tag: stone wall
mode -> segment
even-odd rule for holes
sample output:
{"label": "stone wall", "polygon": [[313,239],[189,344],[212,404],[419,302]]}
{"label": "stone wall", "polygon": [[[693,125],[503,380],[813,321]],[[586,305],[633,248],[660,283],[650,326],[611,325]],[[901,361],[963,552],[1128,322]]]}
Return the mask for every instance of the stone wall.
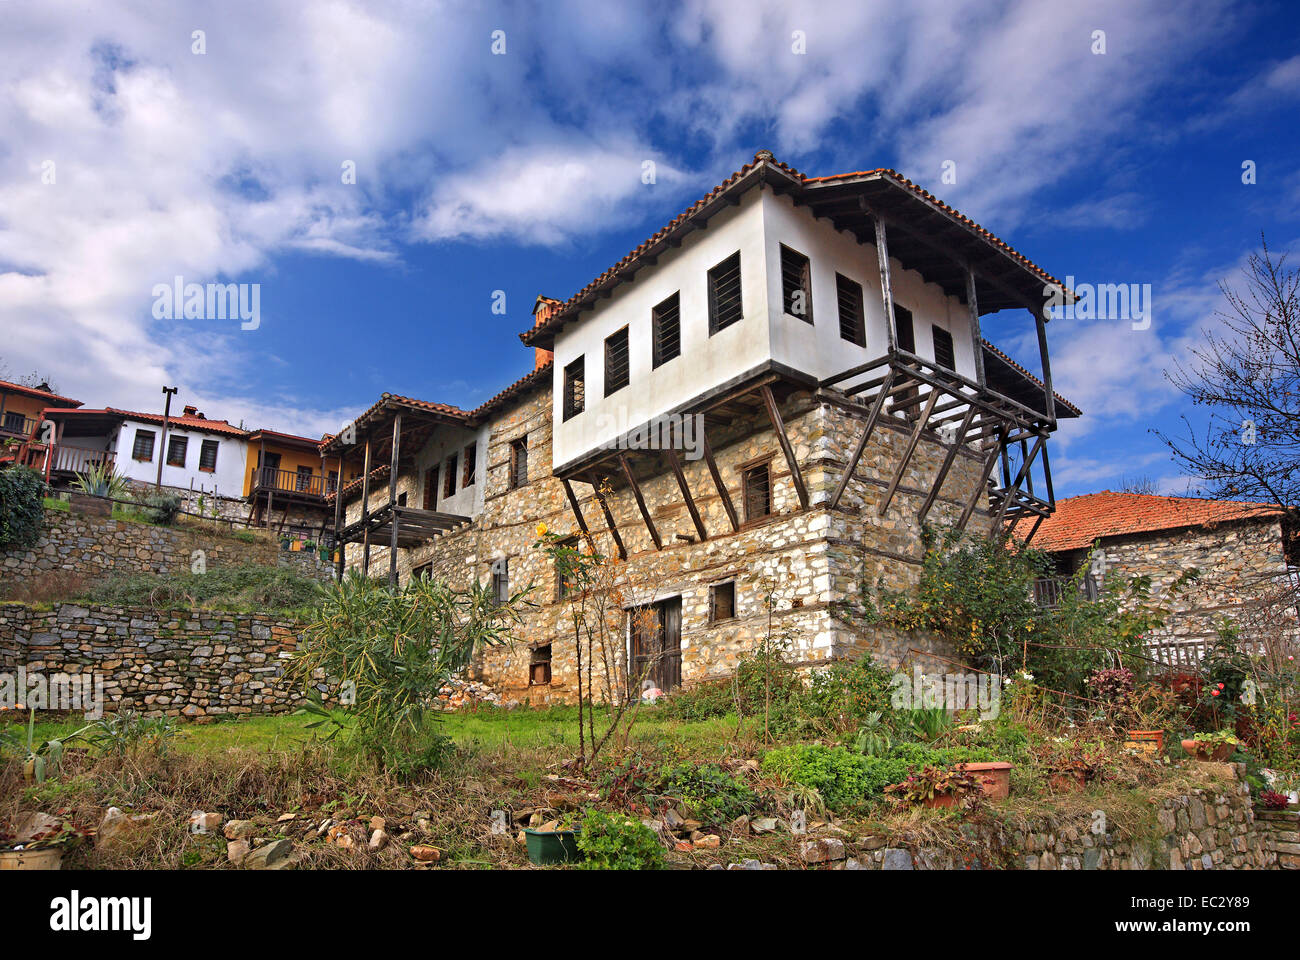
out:
{"label": "stone wall", "polygon": [[282,677],[283,667],[297,646],[299,625],[296,621],[262,614],[236,614],[202,610],[160,612],[146,607],[118,607],[64,603],[47,612],[19,604],[0,604],[0,673],[14,674],[22,666],[30,674],[102,675],[105,714],[127,709],[149,716],[170,715],[195,719],[225,715],[280,713],[294,709],[302,700]]}
{"label": "stone wall", "polygon": [[1300,870],[1300,812],[1289,810],[1287,811],[1256,811],[1256,817],[1259,828],[1264,835],[1266,848],[1276,856],[1280,868]]}
{"label": "stone wall", "polygon": [[[680,595],[682,602],[681,675],[685,684],[732,674],[741,655],[757,649],[768,628],[765,581],[775,581],[773,632],[790,638],[790,658],[805,668],[867,650],[888,665],[905,659],[914,645],[928,652],[935,644],[844,618],[839,605],[856,597],[862,580],[904,587],[918,579],[922,544],[916,514],[947,450],[932,435],[923,438],[888,511],[880,518],[876,511],[907,438],[906,426],[881,422],[837,510],[826,508],[866,417],[864,407],[796,391],[780,407],[810,495],[810,509],[801,510],[792,476],[762,407],[721,427],[709,426],[709,437],[720,471],[743,522],[734,532],[704,460],[681,460],[685,477],[709,537],[701,543],[672,471],[658,452],[628,452],[664,547],[656,550],[627,483],[614,473],[608,504],[628,555],[610,568],[614,581],[608,600],[610,657],[622,656],[627,633],[625,610]],[[477,663],[474,676],[499,688],[507,700],[570,699],[576,692],[570,600],[560,600],[550,559],[534,546],[539,522],[561,537],[580,532],[561,482],[551,475],[551,394],[539,388],[502,413],[492,426],[488,448],[484,511],[469,524],[398,554],[399,577],[404,583],[418,567],[457,586],[489,581],[493,562],[506,561],[512,590],[534,587],[515,645],[492,650]],[[976,453],[963,450],[929,519],[940,523],[957,517],[980,472]],[[765,459],[771,463],[772,516],[744,523],[740,469]],[[612,557],[616,549],[590,485],[572,481],[583,514],[601,552]],[[510,442],[527,436],[530,482],[522,489],[509,489]],[[735,618],[709,622],[710,587],[730,581],[735,583]],[[551,682],[542,688],[528,683],[531,650],[551,646]],[[420,503],[422,478],[409,470],[398,476],[397,491]],[[388,570],[387,547],[371,544],[371,574]],[[346,555],[350,566],[361,565],[361,545],[351,544]],[[387,487],[371,493],[372,508],[387,502]],[[348,505],[348,522],[359,518],[360,501]],[[988,522],[987,513],[978,509],[972,523]]]}
{"label": "stone wall", "polygon": [[1046,816],[1021,825],[989,824],[963,826],[959,835],[942,844],[931,841],[910,843],[896,835],[807,840],[800,849],[805,861],[842,869],[902,869],[1158,870],[1295,869],[1300,860],[1287,861],[1279,846],[1283,819],[1290,817],[1289,829],[1296,830],[1296,814],[1274,815],[1253,810],[1249,785],[1242,780],[1244,765],[1215,764],[1215,782],[1182,794],[1152,798],[1154,822],[1121,828],[1121,814],[1100,809],[1074,815]]}
{"label": "stone wall", "polygon": [[208,568],[248,563],[267,565],[291,564],[303,574],[323,580],[333,579],[330,565],[307,553],[282,552],[279,543],[268,538],[240,539],[222,531],[187,522],[167,527],[80,513],[74,505],[71,511],[46,510],[42,535],[35,545],[26,549],[0,550],[0,586],[39,580],[58,570],[78,576],[90,583],[111,575],[137,573],[173,574],[190,572],[199,550]]}

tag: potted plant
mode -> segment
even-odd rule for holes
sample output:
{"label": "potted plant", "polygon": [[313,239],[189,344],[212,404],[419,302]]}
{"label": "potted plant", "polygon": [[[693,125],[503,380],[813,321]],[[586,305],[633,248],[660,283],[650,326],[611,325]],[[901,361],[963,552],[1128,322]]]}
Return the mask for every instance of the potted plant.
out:
{"label": "potted plant", "polygon": [[932,808],[951,808],[962,804],[973,805],[984,793],[981,778],[970,772],[954,767],[933,767],[927,766],[919,773],[910,774],[902,782],[887,786],[884,790],[906,804],[917,804]]}
{"label": "potted plant", "polygon": [[1105,757],[1098,747],[1061,738],[1050,743],[1045,762],[1049,787],[1056,793],[1075,792],[1082,791],[1088,783],[1099,777]]}
{"label": "potted plant", "polygon": [[1125,747],[1131,750],[1152,755],[1157,755],[1163,752],[1164,740],[1164,732],[1160,730],[1144,730],[1128,729],[1126,733]]}
{"label": "potted plant", "polygon": [[27,825],[21,825],[14,831],[0,823],[0,870],[60,870],[65,852],[74,845],[83,841],[89,836],[89,832],[70,823],[40,814],[35,814]]}
{"label": "potted plant", "polygon": [[1197,760],[1204,762],[1215,761],[1219,762],[1226,761],[1235,751],[1241,742],[1234,734],[1226,729],[1209,733],[1197,733],[1190,739],[1181,740],[1181,745],[1186,752]]}
{"label": "potted plant", "polygon": [[531,862],[538,865],[548,865],[571,862],[575,862],[581,858],[577,843],[577,836],[580,831],[579,827],[553,820],[542,824],[536,828],[525,828],[524,833],[528,855]]}
{"label": "potted plant", "polygon": [[1007,799],[1010,791],[1010,774],[1013,765],[1009,762],[971,762],[956,764],[957,769],[976,776],[986,797],[991,800]]}

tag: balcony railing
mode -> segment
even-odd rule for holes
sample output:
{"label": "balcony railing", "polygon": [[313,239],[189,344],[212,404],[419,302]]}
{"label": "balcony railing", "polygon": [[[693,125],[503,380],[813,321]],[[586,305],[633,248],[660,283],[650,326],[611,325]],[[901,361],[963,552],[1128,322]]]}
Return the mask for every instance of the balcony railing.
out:
{"label": "balcony railing", "polygon": [[290,493],[304,496],[321,498],[334,492],[335,484],[334,479],[315,474],[310,474],[267,467],[261,467],[256,471],[254,489]]}
{"label": "balcony railing", "polygon": [[20,414],[12,413],[6,413],[0,421],[0,434],[26,439],[31,437],[40,421],[36,418],[26,417]]}
{"label": "balcony railing", "polygon": [[94,467],[104,467],[111,470],[115,462],[115,454],[110,451],[92,449],[64,443],[53,446],[51,472],[74,473],[82,473]]}
{"label": "balcony railing", "polygon": [[[1054,577],[1035,579],[1033,588],[1034,600],[1038,606],[1048,609],[1056,609],[1060,604],[1072,582],[1072,578]],[[1085,600],[1094,601],[1098,599],[1100,591],[1097,581],[1091,574],[1083,578],[1077,585],[1078,590]]]}

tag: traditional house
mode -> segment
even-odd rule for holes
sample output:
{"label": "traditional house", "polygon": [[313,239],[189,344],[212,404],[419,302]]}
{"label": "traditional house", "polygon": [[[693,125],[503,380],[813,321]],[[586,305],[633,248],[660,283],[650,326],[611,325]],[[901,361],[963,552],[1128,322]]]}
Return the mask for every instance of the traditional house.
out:
{"label": "traditional house", "polygon": [[42,420],[42,413],[46,408],[71,409],[82,406],[82,402],[55,394],[45,382],[33,387],[0,380],[0,441],[7,440],[26,441],[36,436]]}
{"label": "traditional house", "polygon": [[[790,639],[790,656],[805,667],[868,649],[889,663],[911,658],[915,641],[866,626],[851,614],[862,584],[909,585],[918,577],[923,522],[1032,536],[1055,506],[1045,443],[1060,419],[1080,412],[1052,392],[1043,304],[1051,293],[1070,298],[1055,279],[977,225],[889,169],[810,179],[763,152],[567,301],[539,298],[523,342],[538,351],[532,373],[472,411],[387,394],[323,448],[327,458],[361,454],[364,472],[334,502],[347,566],[387,571],[393,583],[426,572],[455,584],[489,582],[500,597],[530,586],[532,600],[514,646],[488,651],[475,670],[509,699],[570,698],[576,689],[571,596],[536,543],[539,522],[551,533],[591,539],[614,563],[608,600],[621,618],[612,655],[625,661],[628,686],[647,680],[663,689],[727,673],[771,631]],[[1004,309],[1026,310],[1040,346],[1041,376],[1033,376],[982,339],[980,317]]]}
{"label": "traditional house", "polygon": [[164,487],[201,492],[213,496],[236,498],[242,496],[249,432],[224,420],[209,419],[194,406],[185,406],[178,416],[106,408],[95,410],[46,410],[44,416],[55,423],[53,445],[48,461],[48,475],[52,483],[66,482],[95,464],[110,463],[116,472],[138,487],[160,483]]}
{"label": "traditional house", "polygon": [[[340,464],[328,465],[321,451],[322,444],[329,438],[312,439],[263,428],[251,432],[248,437],[248,453],[243,493],[249,503],[249,520],[253,525],[275,526],[282,531],[306,539],[325,540],[333,528],[333,507],[328,498],[334,494],[340,481]],[[344,483],[360,474],[360,465],[353,463],[347,468]]]}
{"label": "traditional house", "polygon": [[[1255,503],[1106,491],[1058,500],[1056,512],[1041,527],[1032,545],[1053,555],[1058,575],[1036,585],[1039,603],[1056,604],[1067,584],[1074,583],[1092,596],[1104,588],[1106,578],[1150,577],[1154,595],[1168,605],[1172,613],[1166,628],[1152,639],[1152,657],[1168,665],[1195,665],[1226,622],[1242,625],[1266,616],[1278,619],[1266,628],[1276,634],[1281,620],[1293,631],[1300,601],[1300,543],[1295,522],[1281,507]],[[1199,580],[1175,598],[1168,591],[1183,573],[1197,569]]]}

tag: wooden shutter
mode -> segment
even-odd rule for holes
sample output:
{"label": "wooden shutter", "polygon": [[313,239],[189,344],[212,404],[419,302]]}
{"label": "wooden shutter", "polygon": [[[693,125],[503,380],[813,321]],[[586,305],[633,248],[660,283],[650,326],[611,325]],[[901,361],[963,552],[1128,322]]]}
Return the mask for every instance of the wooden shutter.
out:
{"label": "wooden shutter", "polygon": [[605,339],[605,372],[604,395],[608,396],[629,385],[629,351],[628,328],[624,327]]}
{"label": "wooden shutter", "polygon": [[953,337],[949,331],[936,325],[932,325],[932,333],[935,361],[937,365],[945,369],[955,371],[955,353]]}
{"label": "wooden shutter", "polygon": [[708,271],[708,291],[709,331],[712,335],[742,319],[743,311],[740,252],[737,252]]}
{"label": "wooden shutter", "polygon": [[680,355],[680,293],[675,293],[652,309],[652,366],[657,367]]}
{"label": "wooden shutter", "polygon": [[808,256],[780,244],[781,267],[784,311],[808,323],[813,323],[810,263]]}
{"label": "wooden shutter", "polygon": [[841,338],[858,346],[866,347],[866,338],[863,299],[863,289],[860,284],[837,273],[836,277],[840,332]]}
{"label": "wooden shutter", "polygon": [[585,405],[585,357],[579,357],[565,367],[564,391],[563,400],[563,419],[567,420],[582,412]]}

